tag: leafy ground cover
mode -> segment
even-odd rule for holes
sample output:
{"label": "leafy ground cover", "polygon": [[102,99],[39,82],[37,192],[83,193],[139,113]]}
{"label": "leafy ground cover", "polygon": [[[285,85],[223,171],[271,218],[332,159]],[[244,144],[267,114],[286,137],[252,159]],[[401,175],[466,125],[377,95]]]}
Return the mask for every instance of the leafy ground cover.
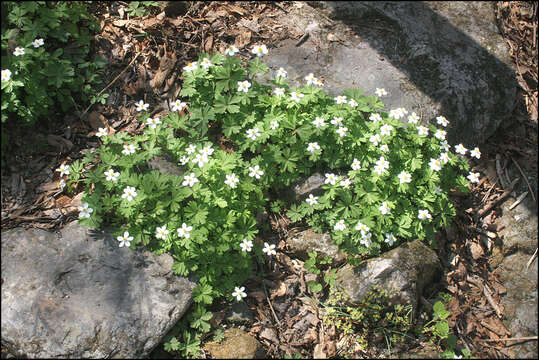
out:
{"label": "leafy ground cover", "polygon": [[[107,83],[110,100],[103,106],[96,105],[80,118],[66,117],[65,124],[57,124],[39,134],[19,136],[2,172],[3,181],[2,196],[2,229],[22,225],[53,229],[77,218],[81,197],[77,187],[70,196],[57,192],[57,175],[50,176],[58,166],[83,158],[83,150],[99,147],[94,134],[103,126],[110,132],[138,134],[142,125],[137,121],[134,103],[143,97],[152,107],[151,117],[165,116],[164,99],[175,99],[181,90],[178,86],[182,68],[203,52],[223,51],[225,44],[234,43],[239,49],[249,49],[256,43],[272,44],[288,36],[300,38],[302,34],[290,34],[278,24],[278,17],[283,16],[295,3],[257,3],[195,4],[186,15],[173,19],[161,17],[157,9],[150,8],[146,17],[127,17],[128,10],[120,2],[92,4],[92,13],[100,19],[101,33],[96,36],[96,52],[110,59]],[[272,231],[265,232],[267,241],[278,244],[279,254],[245,283],[249,296],[245,300],[256,313],[256,320],[248,330],[259,338],[270,356],[299,354],[310,358],[315,350],[328,356],[335,356],[342,333],[331,327],[324,327],[313,318],[311,323],[301,322],[307,314],[318,314],[321,293],[307,283],[315,278],[301,264],[287,256],[283,240],[288,233],[294,230],[286,213],[276,212],[270,215]],[[459,290],[459,281],[468,273],[476,273],[494,283],[485,260],[472,258],[467,251],[467,243],[475,237],[473,215],[489,205],[491,200],[503,191],[487,178],[473,189],[471,196],[456,199],[457,225],[453,228],[455,241],[440,249],[441,254],[449,249],[462,257],[459,265],[445,264],[447,277],[437,290],[454,293],[453,299],[447,304],[452,314],[448,319],[449,326],[459,337],[459,346],[471,346],[475,356],[511,356],[502,344],[475,341],[494,336],[490,328],[504,326],[494,320],[488,321],[489,329],[469,309],[488,306],[481,294],[468,295]],[[537,115],[530,106],[537,97],[537,88],[530,87],[528,77],[534,75],[532,67],[520,76],[525,83],[520,98],[525,100],[515,108],[516,126],[492,139],[482,151],[486,162],[500,153],[506,158],[519,156],[519,161],[526,172],[536,174],[536,164],[537,150]],[[500,4],[500,20],[509,27],[516,21],[531,21],[514,10],[518,5]],[[521,34],[515,26],[510,41],[525,49],[536,48],[527,37],[526,28]],[[229,304],[224,302],[213,306],[212,326],[217,327]],[[41,152],[29,152],[24,146],[29,140],[41,145]],[[357,348],[356,356],[377,356],[365,349]],[[482,319],[496,319],[493,313],[481,312]],[[220,147],[225,150],[232,145],[223,140]],[[500,289],[493,297],[497,302],[504,289]],[[490,214],[490,220],[495,220],[495,208]],[[269,326],[274,333],[263,332]],[[291,295],[290,287],[299,289]],[[113,82],[118,74],[121,81]],[[467,327],[475,328],[468,333]]]}

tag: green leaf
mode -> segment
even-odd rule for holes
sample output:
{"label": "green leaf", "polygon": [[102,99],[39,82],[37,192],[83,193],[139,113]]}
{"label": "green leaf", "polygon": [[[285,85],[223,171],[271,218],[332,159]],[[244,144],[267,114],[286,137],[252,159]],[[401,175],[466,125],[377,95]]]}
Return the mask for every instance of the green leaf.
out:
{"label": "green leaf", "polygon": [[441,321],[436,324],[436,329],[441,338],[446,338],[449,334],[449,326],[447,322],[445,321]]}

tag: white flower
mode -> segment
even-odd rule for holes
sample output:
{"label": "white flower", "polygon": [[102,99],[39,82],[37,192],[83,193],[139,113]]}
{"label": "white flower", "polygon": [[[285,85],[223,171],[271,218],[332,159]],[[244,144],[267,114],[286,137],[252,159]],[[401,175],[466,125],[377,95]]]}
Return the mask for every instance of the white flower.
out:
{"label": "white flower", "polygon": [[344,187],[345,188],[349,188],[349,187],[351,184],[351,180],[347,178],[348,179],[344,179],[340,181],[340,185]]}
{"label": "white flower", "polygon": [[321,86],[320,87],[324,86],[323,82],[319,79],[315,78],[314,84],[317,86]]}
{"label": "white flower", "polygon": [[440,160],[445,164],[450,160],[449,156],[447,152],[445,152],[440,154]]}
{"label": "white flower", "polygon": [[235,54],[239,52],[239,50],[233,45],[229,45],[225,50],[225,54],[230,56],[234,56]]}
{"label": "white flower", "polygon": [[189,174],[184,176],[184,180],[182,183],[183,186],[186,186],[193,187],[196,182],[198,182],[198,179],[196,178],[194,173]]}
{"label": "white flower", "polygon": [[314,121],[312,123],[316,126],[314,127],[319,128],[325,126],[325,121],[324,119],[320,117],[316,117]]}
{"label": "white flower", "polygon": [[331,121],[331,124],[336,125],[336,126],[341,125],[343,121],[342,117],[335,117],[335,115]]}
{"label": "white flower", "polygon": [[25,51],[25,49],[20,47],[16,47],[15,51],[12,53],[16,56],[24,55]]}
{"label": "white flower", "polygon": [[279,126],[279,125],[278,121],[274,120],[272,120],[270,124],[270,129],[273,130],[277,129]]}
{"label": "white flower", "polygon": [[118,236],[117,239],[120,243],[119,242],[119,247],[128,247],[130,246],[130,242],[134,239],[133,238],[132,236],[129,236],[129,232],[125,231],[127,232],[124,232],[123,236]]}
{"label": "white flower", "polygon": [[6,81],[10,80],[12,72],[8,69],[4,69],[6,70],[1,70],[1,81]]}
{"label": "white flower", "polygon": [[437,194],[438,195],[442,193],[442,191],[441,187],[437,186],[434,191],[436,195]]}
{"label": "white flower", "polygon": [[200,66],[206,69],[213,65],[209,59],[207,58],[203,58],[203,60],[202,60],[200,65],[202,65]]}
{"label": "white flower", "polygon": [[159,118],[157,117],[153,118],[149,118],[146,120],[146,124],[150,126],[153,130],[154,129],[158,126],[157,125],[161,124],[161,122]]}
{"label": "white flower", "polygon": [[361,166],[360,161],[355,158],[354,159],[351,165],[352,170],[360,170],[361,168]]}
{"label": "white flower", "polygon": [[232,294],[233,297],[236,297],[237,301],[241,301],[242,299],[243,298],[247,296],[245,292],[244,293],[245,287],[235,287],[235,291]]}
{"label": "white flower", "polygon": [[479,183],[479,179],[480,175],[479,173],[469,172],[469,176],[468,174],[467,178],[471,183]]}
{"label": "white flower", "polygon": [[340,135],[338,136],[343,137],[345,136],[347,131],[348,131],[348,128],[346,127],[340,127],[335,131]]}
{"label": "white flower", "polygon": [[253,129],[249,129],[245,132],[247,133],[247,137],[253,140],[256,140],[257,137],[261,135],[260,134],[258,128],[251,128]]}
{"label": "white flower", "polygon": [[266,242],[264,242],[264,247],[262,251],[268,255],[269,256],[274,255],[276,254],[275,247],[276,247],[275,244],[271,244],[271,245]]}
{"label": "white flower", "polygon": [[251,240],[247,240],[245,237],[240,245],[241,249],[245,252],[249,252],[251,251],[253,246],[253,242]]}
{"label": "white flower", "polygon": [[402,117],[404,117],[407,112],[404,108],[398,108],[396,109],[392,109],[389,114],[389,117],[396,118],[394,119],[399,119]]}
{"label": "white flower", "polygon": [[106,179],[107,181],[111,181],[115,182],[118,180],[118,176],[121,174],[119,172],[115,172],[112,168],[110,169],[104,173],[106,175]]}
{"label": "white flower", "polygon": [[455,146],[455,151],[460,154],[465,155],[467,151],[467,149],[461,144],[459,144]]}
{"label": "white flower", "polygon": [[90,213],[94,212],[92,208],[89,208],[89,206],[87,202],[85,202],[82,206],[78,206],[79,216],[79,218],[90,218]]}
{"label": "white flower", "polygon": [[39,47],[44,45],[44,41],[41,37],[40,39],[35,39],[32,43],[32,44],[34,47],[35,48],[39,48]]}
{"label": "white flower", "polygon": [[197,153],[192,161],[198,164],[199,167],[203,167],[205,163],[209,162],[207,155],[200,153],[198,155]]}
{"label": "white flower", "polygon": [[187,164],[190,160],[189,157],[185,156],[182,156],[180,159],[180,164],[183,165]]}
{"label": "white flower", "polygon": [[411,174],[405,171],[402,171],[398,176],[400,183],[410,183],[411,181]]}
{"label": "white flower", "polygon": [[347,102],[347,97],[343,95],[342,96],[338,96],[333,99],[338,103],[336,104],[342,104]]}
{"label": "white flower", "polygon": [[105,128],[99,128],[97,133],[96,134],[97,137],[107,136],[107,129]]}
{"label": "white flower", "polygon": [[251,52],[259,57],[260,57],[268,53],[268,51],[266,45],[258,45],[252,48]]}
{"label": "white flower", "polygon": [[124,192],[121,197],[125,199],[126,197],[128,201],[132,201],[133,199],[137,194],[137,193],[134,187],[127,186],[123,191]]}
{"label": "white flower", "polygon": [[382,96],[386,96],[388,94],[386,90],[382,88],[376,88],[375,94],[380,97]]}
{"label": "white flower", "polygon": [[165,239],[169,232],[166,228],[166,225],[164,225],[164,226],[156,228],[156,238],[165,240]]}
{"label": "white flower", "polygon": [[290,94],[291,96],[291,100],[298,102],[304,97],[304,94],[295,92],[291,92]]}
{"label": "white flower", "polygon": [[276,77],[279,77],[286,78],[287,74],[287,71],[283,68],[281,67],[277,70]]}
{"label": "white flower", "polygon": [[362,234],[362,238],[360,241],[361,244],[368,248],[372,244],[371,237],[372,239],[372,234],[370,233],[364,233],[366,234]]}
{"label": "white flower", "polygon": [[318,150],[320,149],[320,147],[317,142],[313,142],[308,144],[307,151],[313,153]]}
{"label": "white flower", "polygon": [[201,155],[210,156],[213,154],[214,150],[211,146],[212,145],[209,145],[200,150]]}
{"label": "white flower", "polygon": [[445,140],[445,139],[447,132],[443,130],[439,129],[438,129],[435,134],[434,136],[438,139],[441,140]]}
{"label": "white flower", "polygon": [[477,158],[478,159],[479,159],[481,155],[481,153],[478,147],[475,147],[472,151],[471,149],[470,156]]}
{"label": "white flower", "polygon": [[379,160],[376,163],[376,165],[381,167],[385,169],[388,169],[390,165],[388,161],[382,156],[381,156]]}
{"label": "white flower", "polygon": [[454,359],[462,359],[462,355],[458,355],[454,354]]}
{"label": "white flower", "polygon": [[447,141],[448,140],[443,140],[440,144],[441,148],[446,152],[448,152],[450,149],[450,147]]}
{"label": "white flower", "polygon": [[145,101],[141,100],[137,103],[134,104],[138,107],[136,109],[138,112],[147,110],[149,108],[149,104],[143,102]]}
{"label": "white flower", "polygon": [[391,130],[392,132],[393,128],[391,125],[388,124],[384,124],[380,129],[381,134],[382,136],[387,135],[391,135]]}
{"label": "white flower", "polygon": [[385,168],[379,165],[377,165],[374,167],[374,171],[377,175],[381,175],[385,170]]}
{"label": "white flower", "polygon": [[382,121],[382,119],[380,115],[381,114],[375,113],[374,113],[369,116],[369,119],[375,123],[376,123],[380,121]]}
{"label": "white flower", "polygon": [[239,180],[234,173],[231,174],[226,176],[225,184],[229,185],[231,188],[235,188],[237,183],[239,182]]}
{"label": "white flower", "polygon": [[432,217],[428,210],[424,209],[426,210],[419,210],[418,214],[418,218],[423,221],[424,220],[428,219],[432,219]]}
{"label": "white flower", "polygon": [[378,144],[381,140],[381,138],[379,134],[375,134],[375,135],[370,136],[369,141],[372,142],[374,146],[378,146]]}
{"label": "white flower", "polygon": [[284,95],[284,93],[285,89],[283,88],[275,88],[273,92],[274,92],[275,95],[279,96]]}
{"label": "white flower", "polygon": [[354,99],[350,99],[348,103],[351,107],[357,107],[358,105],[357,101]]}
{"label": "white flower", "polygon": [[430,169],[434,171],[440,171],[442,166],[441,161],[440,159],[431,158],[429,164]]}
{"label": "white flower", "polygon": [[185,107],[188,105],[184,102],[180,102],[182,101],[178,99],[172,105],[172,111],[180,111]]}
{"label": "white flower", "polygon": [[370,228],[364,224],[360,222],[358,222],[355,227],[355,230],[361,231],[362,235],[363,235],[369,232]]}
{"label": "white flower", "polygon": [[186,223],[182,223],[182,227],[178,229],[177,228],[178,236],[181,237],[185,237],[186,239],[190,238],[190,231],[192,231],[192,226],[187,226],[187,224]]}
{"label": "white flower", "polygon": [[315,83],[317,79],[314,75],[315,74],[311,73],[309,74],[304,78],[307,82],[307,85],[311,85]]}
{"label": "white flower", "polygon": [[190,72],[197,69],[198,67],[196,62],[189,62],[183,69],[184,71],[189,72]]}
{"label": "white flower", "polygon": [[337,180],[338,179],[336,175],[332,173],[326,173],[325,175],[326,179],[325,180],[325,184],[331,183],[330,184],[334,186]]}
{"label": "white flower", "polygon": [[387,144],[384,144],[380,146],[380,150],[384,152],[389,152],[389,148]]}
{"label": "white flower", "polygon": [[255,177],[256,179],[260,179],[264,172],[261,169],[260,171],[259,165],[255,165],[254,167],[249,167],[249,172],[250,170],[249,176],[251,177]]}
{"label": "white flower", "polygon": [[396,237],[391,233],[386,233],[385,236],[385,240],[383,240],[391,246],[393,245],[396,240]]}
{"label": "white flower", "polygon": [[54,171],[60,171],[60,176],[63,176],[64,174],[68,175],[70,174],[69,165],[65,165],[63,163],[59,168]]}
{"label": "white flower", "polygon": [[384,201],[379,208],[380,211],[383,215],[390,214],[390,209],[388,203]]}
{"label": "white flower", "polygon": [[437,118],[436,116],[437,123],[445,127],[449,124],[449,121],[443,116],[438,116]]}
{"label": "white flower", "polygon": [[238,81],[238,90],[236,91],[243,92],[247,93],[251,84],[249,81],[245,80],[246,81]]}
{"label": "white flower", "polygon": [[345,230],[346,226],[346,225],[343,219],[342,219],[338,221],[337,222],[334,226],[334,230],[338,230],[341,231]]}
{"label": "white flower", "polygon": [[412,112],[412,114],[408,116],[408,123],[415,124],[417,124],[419,120],[419,118],[415,112]]}
{"label": "white flower", "polygon": [[187,154],[189,154],[189,155],[195,152],[196,150],[196,148],[194,144],[190,144],[186,149]]}
{"label": "white flower", "polygon": [[309,203],[309,205],[314,205],[318,203],[318,197],[314,196],[311,193],[308,198],[306,200],[307,203]]}
{"label": "white flower", "polygon": [[59,190],[63,190],[66,185],[65,181],[62,179],[57,183],[57,187],[61,189]]}
{"label": "white flower", "polygon": [[135,153],[136,151],[136,146],[133,144],[124,144],[123,147],[122,153],[125,155],[129,155]]}
{"label": "white flower", "polygon": [[429,129],[426,127],[421,125],[421,126],[418,127],[418,135],[428,135],[428,133]]}

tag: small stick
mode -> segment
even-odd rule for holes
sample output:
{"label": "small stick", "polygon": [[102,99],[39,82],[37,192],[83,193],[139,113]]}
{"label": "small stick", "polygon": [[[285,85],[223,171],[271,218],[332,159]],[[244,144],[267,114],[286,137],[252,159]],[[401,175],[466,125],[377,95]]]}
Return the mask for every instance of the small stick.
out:
{"label": "small stick", "polygon": [[523,171],[516,160],[514,160],[511,156],[511,159],[513,162],[517,167],[527,184],[530,192],[535,203],[536,201],[537,203],[536,197],[535,199],[534,193],[528,180]]}
{"label": "small stick", "polygon": [[524,337],[508,338],[490,339],[481,339],[478,341],[485,342],[506,341],[525,341],[538,340],[538,336],[532,336],[530,337]]}
{"label": "small stick", "polygon": [[509,210],[511,210],[516,207],[516,206],[522,202],[529,192],[530,191],[526,191],[518,197],[516,201],[509,207]]}
{"label": "small stick", "polygon": [[309,37],[310,35],[307,31],[298,41],[295,45],[297,47],[298,47],[304,43]]}
{"label": "small stick", "polygon": [[516,184],[519,179],[520,178],[516,178],[507,190],[504,191],[504,193],[486,207],[479,212],[478,215],[480,218],[484,216],[502,201],[509,197],[515,184]]}
{"label": "small stick", "polygon": [[[115,78],[104,88],[98,93],[96,97],[98,97],[113,84],[117,81],[120,76],[131,66],[138,57],[140,54],[141,53],[137,53],[136,55],[131,61]],[[93,104],[90,104],[86,110],[85,110],[81,116],[85,115]]]}
{"label": "small stick", "polygon": [[500,162],[501,157],[500,154],[496,154],[496,169],[499,180],[501,185],[504,190],[507,189],[508,186],[503,175],[503,174]]}
{"label": "small stick", "polygon": [[495,185],[499,182],[498,181],[496,178],[496,181],[494,183],[489,189],[486,194],[481,201],[481,204],[487,199]]}
{"label": "small stick", "polygon": [[276,315],[270,300],[268,296],[268,295],[265,284],[266,283],[262,282],[263,286],[267,301],[270,307],[272,313],[275,319],[279,326],[281,325],[280,321]]}
{"label": "small stick", "polygon": [[528,270],[529,267],[533,262],[537,256],[538,251],[537,247],[534,253],[528,262],[526,266],[526,270]]}
{"label": "small stick", "polygon": [[494,309],[496,312],[496,313],[500,319],[503,319],[503,314],[501,310],[498,305],[499,304],[496,304],[490,294],[489,290],[487,290],[487,286],[485,284],[483,287],[483,292],[487,300]]}

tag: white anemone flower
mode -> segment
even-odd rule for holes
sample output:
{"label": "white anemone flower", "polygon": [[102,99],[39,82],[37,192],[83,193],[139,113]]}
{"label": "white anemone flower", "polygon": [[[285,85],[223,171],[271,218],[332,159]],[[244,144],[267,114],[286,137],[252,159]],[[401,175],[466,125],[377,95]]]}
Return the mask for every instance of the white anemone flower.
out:
{"label": "white anemone flower", "polygon": [[120,243],[119,242],[119,247],[128,247],[130,246],[130,242],[134,239],[133,238],[132,236],[129,236],[129,232],[125,231],[127,232],[124,232],[123,236],[118,236],[117,239]]}
{"label": "white anemone flower", "polygon": [[256,128],[249,129],[246,131],[247,137],[253,140],[257,140],[255,139],[260,136],[259,129],[255,127]]}
{"label": "white anemone flower", "polygon": [[188,105],[184,102],[180,102],[182,101],[178,99],[172,105],[172,111],[182,111],[183,108],[187,106]]}
{"label": "white anemone flower", "polygon": [[384,144],[380,146],[380,150],[384,152],[388,152],[390,151],[388,145],[386,144]]}
{"label": "white anemone flower", "polygon": [[70,174],[69,165],[62,164],[59,168],[54,171],[60,171],[60,176],[63,176],[64,174],[68,175]]}
{"label": "white anemone flower", "polygon": [[378,208],[383,215],[390,214],[390,210],[389,205],[385,200]]}
{"label": "white anemone flower", "polygon": [[153,118],[147,118],[146,123],[148,125],[153,129],[154,129],[158,126],[156,125],[160,125],[161,123],[160,119],[157,117]]}
{"label": "white anemone flower", "polygon": [[298,102],[304,97],[304,94],[295,92],[291,92],[290,94],[291,96],[291,100]]}
{"label": "white anemone flower", "polygon": [[184,71],[189,72],[196,70],[198,67],[197,63],[195,62],[189,62],[183,69]]}
{"label": "white anemone flower", "polygon": [[233,56],[240,51],[233,45],[229,45],[225,50],[225,54],[229,56]]}
{"label": "white anemone flower", "polygon": [[1,70],[1,81],[7,81],[11,79],[11,75],[12,75],[11,71],[8,69],[3,69],[5,70]]}
{"label": "white anemone flower", "polygon": [[479,173],[469,172],[469,176],[468,174],[467,178],[471,183],[479,183],[479,179],[480,175]]}
{"label": "white anemone flower", "polygon": [[41,37],[40,39],[35,39],[32,43],[32,44],[34,47],[35,48],[39,48],[39,47],[44,45],[44,41]]}
{"label": "white anemone flower", "polygon": [[283,88],[275,88],[273,92],[276,96],[280,96],[284,95],[285,89]]}
{"label": "white anemone flower", "polygon": [[260,179],[260,177],[265,173],[260,169],[259,165],[255,165],[254,167],[249,167],[249,172],[250,170],[249,176],[251,177],[255,177],[256,179]]}
{"label": "white anemone flower", "polygon": [[281,67],[277,70],[276,77],[286,78],[287,75],[287,71],[282,67]]}
{"label": "white anemone flower", "polygon": [[164,226],[156,228],[156,238],[160,239],[165,240],[165,239],[169,232],[166,228],[166,225],[164,225]]}
{"label": "white anemone flower", "polygon": [[461,144],[459,144],[455,146],[455,151],[460,154],[465,155],[468,150],[469,149],[467,149]]}
{"label": "white anemone flower", "polygon": [[182,227],[178,229],[177,228],[178,236],[181,237],[185,237],[186,239],[190,238],[190,230],[191,232],[193,228],[192,226],[188,226],[186,223],[182,223]]}
{"label": "white anemone flower", "polygon": [[334,226],[334,230],[344,231],[346,227],[345,221],[342,219],[338,221],[337,222]]}
{"label": "white anemone flower", "polygon": [[418,129],[418,135],[428,135],[429,129],[427,127],[423,126],[419,126]]}
{"label": "white anemone flower", "polygon": [[381,88],[376,88],[375,94],[380,97],[388,95],[387,91],[385,89]]}
{"label": "white anemone flower", "polygon": [[475,147],[474,149],[470,151],[470,156],[474,157],[478,159],[480,158],[481,154],[481,153],[478,147]]}
{"label": "white anemone flower", "polygon": [[324,119],[320,117],[316,117],[312,124],[314,124],[316,128],[318,128],[322,127],[326,125]]}
{"label": "white anemone flower", "polygon": [[251,240],[247,240],[245,237],[240,245],[240,246],[243,252],[249,252],[251,251],[253,246],[253,242]]}
{"label": "white anemone flower", "polygon": [[436,116],[437,123],[445,127],[449,124],[449,121],[443,116],[438,116],[437,118]]}
{"label": "white anemone flower", "polygon": [[415,124],[417,124],[419,121],[419,116],[414,112],[412,112],[411,115],[408,116],[408,123]]}
{"label": "white anemone flower", "polygon": [[190,144],[186,149],[187,154],[189,154],[189,155],[195,152],[196,150],[196,146],[194,144]]}
{"label": "white anemone flower", "polygon": [[369,116],[369,120],[373,121],[373,123],[378,123],[376,122],[382,121],[382,117],[378,113],[374,113]]}
{"label": "white anemone flower", "polygon": [[441,140],[445,140],[447,132],[444,130],[438,129],[435,134],[434,136],[438,139]]}
{"label": "white anemone flower", "polygon": [[386,233],[384,242],[385,242],[391,246],[396,242],[396,237],[391,233]]}
{"label": "white anemone flower", "polygon": [[361,168],[361,164],[359,160],[355,158],[354,159],[351,165],[352,170],[360,170]]}
{"label": "white anemone flower", "polygon": [[444,163],[442,164],[447,164],[445,163],[449,162],[450,158],[447,152],[445,152],[440,154],[440,160]]}
{"label": "white anemone flower", "polygon": [[226,184],[232,188],[235,188],[237,183],[239,182],[239,180],[235,174],[233,173],[226,175],[225,185]]}
{"label": "white anemone flower", "polygon": [[189,174],[184,176],[184,180],[182,183],[183,186],[186,186],[193,187],[196,182],[198,182],[198,179],[196,178],[194,173]]}
{"label": "white anemone flower", "polygon": [[380,134],[377,134],[370,136],[369,141],[373,143],[374,146],[378,146],[378,144],[381,140],[381,138]]}
{"label": "white anemone flower", "polygon": [[358,102],[354,99],[350,99],[348,103],[350,106],[354,108],[358,106]]}
{"label": "white anemone flower", "polygon": [[423,221],[424,220],[428,219],[432,219],[432,217],[428,210],[426,209],[422,210],[419,210],[418,214],[418,218]]}
{"label": "white anemone flower", "polygon": [[308,198],[306,200],[307,203],[312,206],[313,205],[318,204],[318,197],[314,196],[312,195],[314,194],[310,194]]}
{"label": "white anemone flower", "polygon": [[258,57],[268,54],[268,51],[266,45],[257,45],[253,47],[254,48],[250,51]]}
{"label": "white anemone flower", "polygon": [[135,103],[136,107],[136,109],[138,112],[147,110],[149,108],[149,104],[143,102],[145,101],[141,100],[139,102]]}
{"label": "white anemone flower", "polygon": [[88,206],[90,205],[86,202],[81,205],[83,206],[78,206],[79,216],[79,218],[89,218],[91,213],[93,212],[93,209]]}
{"label": "white anemone flower", "polygon": [[307,151],[313,153],[320,149],[320,147],[317,142],[311,142],[313,143],[309,143],[307,147]]}
{"label": "white anemone flower", "polygon": [[274,120],[273,119],[270,123],[270,129],[273,130],[277,129],[279,126],[279,125],[278,121]]}
{"label": "white anemone flower", "polygon": [[390,136],[393,129],[392,125],[386,124],[380,128],[380,132],[382,136],[386,135]]}
{"label": "white anemone flower", "polygon": [[345,179],[344,179],[340,181],[340,185],[344,187],[345,188],[349,188],[349,187],[351,184],[351,180],[347,178]]}
{"label": "white anemone flower", "polygon": [[97,137],[107,136],[108,133],[106,128],[99,128],[97,133],[96,134]]}
{"label": "white anemone flower", "polygon": [[109,181],[115,182],[117,181],[120,174],[119,172],[115,172],[112,168],[110,169],[104,173],[106,176],[106,180]]}
{"label": "white anemone flower", "polygon": [[429,165],[430,169],[434,171],[440,171],[442,166],[441,161],[440,159],[431,158],[428,165]]}
{"label": "white anemone flower", "polygon": [[244,293],[245,287],[235,287],[235,291],[232,294],[233,297],[236,297],[237,302],[243,300],[241,299],[247,296],[245,292]]}
{"label": "white anemone flower", "polygon": [[134,187],[128,186],[122,191],[124,192],[121,197],[125,199],[127,199],[127,201],[132,201],[135,196],[136,198],[137,194],[136,190]]}
{"label": "white anemone flower", "polygon": [[132,154],[136,152],[136,145],[132,144],[124,144],[123,147],[122,154],[127,155],[128,155]]}
{"label": "white anemone flower", "polygon": [[325,184],[328,184],[335,185],[338,178],[335,174],[331,173],[326,173],[325,175],[326,179],[325,180]]}
{"label": "white anemone flower", "polygon": [[313,73],[309,73],[304,79],[307,81],[307,85],[311,85],[316,83],[317,78],[313,76],[315,75]]}
{"label": "white anemone flower", "polygon": [[400,183],[410,183],[411,181],[411,174],[405,171],[402,171],[398,176]]}
{"label": "white anemone flower", "polygon": [[26,54],[25,53],[25,49],[20,47],[16,47],[15,51],[13,52],[14,56],[18,56]]}
{"label": "white anemone flower", "polygon": [[250,87],[251,87],[251,83],[249,81],[245,80],[246,81],[238,81],[238,87],[237,91],[239,92],[243,92],[247,93]]}
{"label": "white anemone flower", "polygon": [[339,135],[340,137],[344,137],[346,134],[348,130],[348,128],[346,127],[339,127],[336,131]]}
{"label": "white anemone flower", "polygon": [[347,97],[345,95],[341,95],[334,98],[334,99],[337,103],[338,104],[342,104],[347,102]]}
{"label": "white anemone flower", "polygon": [[212,66],[213,64],[211,62],[208,58],[203,58],[203,59],[200,64],[200,66],[206,69]]}
{"label": "white anemone flower", "polygon": [[266,242],[264,242],[264,247],[262,251],[267,255],[269,256],[274,255],[276,255],[276,251],[275,249],[276,245],[275,244],[271,244],[271,245]]}
{"label": "white anemone flower", "polygon": [[342,125],[343,121],[343,118],[341,117],[337,117],[335,115],[331,121],[330,120],[331,124],[338,126]]}

